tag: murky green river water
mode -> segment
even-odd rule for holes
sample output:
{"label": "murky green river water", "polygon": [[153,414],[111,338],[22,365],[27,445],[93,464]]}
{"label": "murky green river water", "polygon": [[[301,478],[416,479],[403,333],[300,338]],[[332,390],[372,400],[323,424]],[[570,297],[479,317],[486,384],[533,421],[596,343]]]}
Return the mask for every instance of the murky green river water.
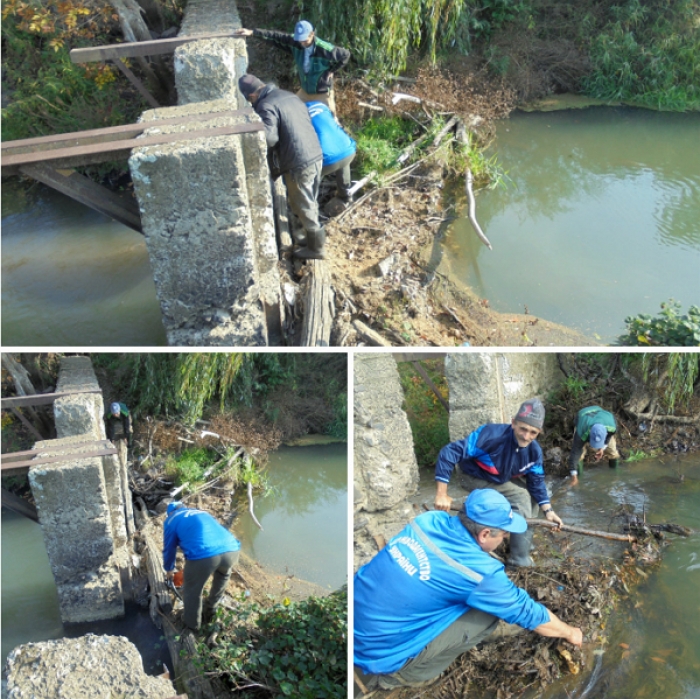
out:
{"label": "murky green river water", "polygon": [[[269,498],[256,498],[255,512],[265,531],[258,530],[247,515],[243,513],[233,526],[234,534],[242,540],[243,548],[265,567],[281,574],[287,573],[334,590],[347,581],[347,444],[331,444],[320,446],[282,448],[270,457],[270,482],[276,493]],[[155,674],[161,671],[162,653],[166,651],[159,633],[150,622],[147,611],[131,609],[127,620],[75,625],[66,631],[61,622],[56,591],[39,525],[2,508],[2,663],[12,648],[22,643],[84,634],[88,632],[128,635],[146,658],[146,670]]]}
{"label": "murky green river water", "polygon": [[446,236],[442,270],[454,279],[470,286],[497,311],[522,313],[526,307],[533,314],[574,328],[608,343],[625,331],[624,318],[639,313],[657,314],[660,303],[674,297],[683,304],[683,312],[700,301],[700,114],[673,114],[634,109],[597,107],[581,110],[541,113],[517,113],[499,125],[494,150],[512,182],[508,187],[477,194],[477,219],[495,249],[489,251],[479,240],[464,215]]}

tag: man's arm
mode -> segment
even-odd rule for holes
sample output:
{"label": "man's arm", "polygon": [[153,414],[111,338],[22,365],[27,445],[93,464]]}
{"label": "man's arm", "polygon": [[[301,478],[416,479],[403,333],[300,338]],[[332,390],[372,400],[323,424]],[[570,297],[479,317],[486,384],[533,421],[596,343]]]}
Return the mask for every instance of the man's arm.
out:
{"label": "man's arm", "polygon": [[569,458],[569,463],[570,475],[577,478],[578,474],[578,464],[582,456],[584,446],[584,442],[578,434],[578,430],[574,430],[574,434],[572,448]]}
{"label": "man's arm", "polygon": [[545,637],[561,638],[579,647],[582,645],[583,637],[582,630],[577,627],[573,627],[567,624],[557,617],[552,611],[548,609],[550,617],[549,622],[543,623],[533,629],[536,633]]}
{"label": "man's arm", "polygon": [[279,116],[276,110],[272,108],[267,108],[264,106],[258,111],[256,110],[258,114],[263,122],[265,128],[266,142],[268,148],[272,149],[279,143]]}
{"label": "man's arm", "polygon": [[454,467],[463,457],[464,451],[464,440],[450,443],[440,450],[436,463],[435,475],[436,485],[436,494],[434,504],[437,510],[448,511],[451,505],[452,499],[447,493],[447,486]]}
{"label": "man's arm", "polygon": [[164,529],[163,564],[164,570],[169,574],[168,577],[170,580],[174,569],[178,540],[175,528],[171,523],[169,527],[167,523]]}

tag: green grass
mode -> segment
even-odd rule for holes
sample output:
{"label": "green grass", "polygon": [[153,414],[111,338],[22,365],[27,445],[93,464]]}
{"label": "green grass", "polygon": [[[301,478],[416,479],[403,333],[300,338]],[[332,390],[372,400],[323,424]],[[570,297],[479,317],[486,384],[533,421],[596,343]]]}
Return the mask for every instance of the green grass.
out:
{"label": "green grass", "polygon": [[175,484],[179,486],[185,483],[195,484],[202,481],[207,468],[214,464],[221,457],[215,452],[205,448],[197,448],[183,451],[178,457],[171,457],[167,460],[165,471],[167,476],[174,479]]}

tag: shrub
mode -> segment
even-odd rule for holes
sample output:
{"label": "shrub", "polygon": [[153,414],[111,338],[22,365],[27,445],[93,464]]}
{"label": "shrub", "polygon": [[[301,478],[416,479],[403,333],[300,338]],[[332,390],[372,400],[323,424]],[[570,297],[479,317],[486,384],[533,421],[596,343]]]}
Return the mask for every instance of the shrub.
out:
{"label": "shrub", "polygon": [[687,314],[680,315],[681,304],[673,299],[661,304],[661,311],[655,318],[648,314],[626,317],[627,334],[620,337],[620,342],[625,345],[642,346],[700,346],[700,306],[691,305]]}

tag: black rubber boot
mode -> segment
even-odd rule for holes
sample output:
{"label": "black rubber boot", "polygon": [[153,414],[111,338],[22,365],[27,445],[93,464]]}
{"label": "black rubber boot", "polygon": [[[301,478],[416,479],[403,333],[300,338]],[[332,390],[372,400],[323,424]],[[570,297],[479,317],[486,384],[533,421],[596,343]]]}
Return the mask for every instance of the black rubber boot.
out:
{"label": "black rubber boot", "polygon": [[510,538],[510,553],[507,561],[507,565],[522,567],[533,567],[533,562],[529,554],[532,546],[533,530],[528,528],[524,533],[520,534],[511,533]]}
{"label": "black rubber boot", "polygon": [[314,232],[307,232],[307,246],[293,252],[295,257],[303,259],[325,259],[325,253],[324,249],[326,238],[325,230],[322,228]]}
{"label": "black rubber boot", "polygon": [[611,459],[607,461],[610,468],[617,468],[617,467],[619,464],[619,459]]}

